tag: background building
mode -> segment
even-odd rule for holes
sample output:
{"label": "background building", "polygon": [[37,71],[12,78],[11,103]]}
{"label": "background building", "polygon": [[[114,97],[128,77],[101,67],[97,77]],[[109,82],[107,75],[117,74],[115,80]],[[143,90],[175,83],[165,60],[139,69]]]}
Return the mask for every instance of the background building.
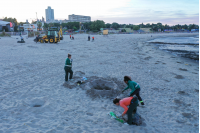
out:
{"label": "background building", "polygon": [[73,14],[68,16],[68,20],[71,22],[90,22],[91,21],[91,17],[89,16],[75,15]]}
{"label": "background building", "polygon": [[23,26],[20,26],[20,29],[23,29],[25,32],[30,31],[37,31],[37,24],[23,24]]}
{"label": "background building", "polygon": [[8,30],[6,31],[11,31],[11,27],[12,27],[10,23],[11,22],[4,21],[0,21],[0,31],[2,31],[6,29]]}
{"label": "background building", "polygon": [[51,7],[49,5],[47,9],[45,9],[46,21],[48,22],[49,21],[53,21],[54,19],[54,9],[51,9]]}

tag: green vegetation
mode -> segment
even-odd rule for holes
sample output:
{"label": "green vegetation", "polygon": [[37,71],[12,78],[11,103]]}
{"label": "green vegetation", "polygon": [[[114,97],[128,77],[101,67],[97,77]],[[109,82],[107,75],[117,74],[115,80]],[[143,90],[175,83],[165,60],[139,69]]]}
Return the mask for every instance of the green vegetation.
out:
{"label": "green vegetation", "polygon": [[5,36],[10,37],[10,34],[8,34],[3,31],[0,35],[2,37],[7,37]]}
{"label": "green vegetation", "polygon": [[41,21],[40,23],[39,21],[37,24],[39,31],[41,29],[42,25]]}
{"label": "green vegetation", "polygon": [[124,29],[122,29],[121,32],[126,32],[126,30]]}

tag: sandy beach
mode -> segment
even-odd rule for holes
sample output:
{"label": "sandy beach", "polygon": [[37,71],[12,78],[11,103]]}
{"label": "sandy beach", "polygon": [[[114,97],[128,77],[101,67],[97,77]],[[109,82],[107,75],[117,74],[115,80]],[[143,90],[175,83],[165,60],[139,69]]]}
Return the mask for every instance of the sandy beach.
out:
{"label": "sandy beach", "polygon": [[[25,39],[25,43],[17,43],[19,37],[15,36],[9,37],[1,37],[0,42],[0,133],[98,133],[188,133],[199,133],[199,62],[190,59],[172,55],[171,53],[160,50],[154,45],[147,42],[152,39],[166,37],[197,36],[197,33],[179,33],[175,34],[153,34],[153,38],[150,34],[115,34],[106,36],[100,35],[94,35],[95,42],[87,41],[87,34],[74,34],[75,40],[70,40],[69,35],[64,35],[64,40],[56,44],[42,43],[35,43],[32,38]],[[125,125],[111,118],[107,114],[111,111],[122,113],[124,109],[113,104],[112,99],[117,96],[117,93],[123,90],[126,85],[122,80],[125,75],[131,76],[132,80],[140,84],[141,89],[140,94],[145,103],[145,107],[138,107],[138,112],[141,116],[143,120],[142,126],[130,125]],[[86,88],[86,84],[95,80],[102,80],[117,83],[117,89],[116,93],[110,94],[103,94],[99,97],[92,93]],[[72,56],[73,62],[74,81],[68,83],[64,83],[65,74],[64,69],[65,61],[69,52]],[[81,79],[82,76],[88,78],[87,83],[78,86],[75,82]],[[127,97],[129,90],[119,97]]]}

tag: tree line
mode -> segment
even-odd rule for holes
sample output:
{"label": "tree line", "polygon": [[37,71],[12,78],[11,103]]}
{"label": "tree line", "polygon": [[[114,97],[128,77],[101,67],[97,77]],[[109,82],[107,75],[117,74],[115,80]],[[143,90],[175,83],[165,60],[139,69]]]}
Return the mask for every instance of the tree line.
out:
{"label": "tree line", "polygon": [[[44,28],[46,31],[48,28],[55,27],[59,27],[61,26],[65,29],[63,30],[71,29],[75,31],[80,29],[80,25],[81,26],[81,30],[84,30],[96,32],[100,31],[100,28],[111,28],[117,30],[120,28],[130,28],[133,30],[138,30],[141,28],[150,28],[151,31],[158,31],[159,28],[161,31],[168,30],[173,30],[175,31],[184,30],[182,29],[191,31],[191,29],[199,29],[199,26],[195,24],[183,25],[178,24],[176,25],[170,26],[166,24],[164,25],[161,23],[153,24],[155,23],[149,24],[151,23],[144,24],[142,23],[138,25],[130,24],[119,24],[115,22],[111,23],[105,23],[104,21],[100,20],[94,20],[96,21],[87,22],[83,23],[77,22],[59,23],[48,23],[50,24],[44,23],[43,29]],[[6,17],[2,20],[5,21],[12,22],[14,25],[14,31],[17,31],[18,27],[18,25],[24,24],[27,22],[17,22],[17,19],[15,18],[9,18]],[[32,24],[37,23],[39,30],[42,26],[41,22],[32,21]]]}

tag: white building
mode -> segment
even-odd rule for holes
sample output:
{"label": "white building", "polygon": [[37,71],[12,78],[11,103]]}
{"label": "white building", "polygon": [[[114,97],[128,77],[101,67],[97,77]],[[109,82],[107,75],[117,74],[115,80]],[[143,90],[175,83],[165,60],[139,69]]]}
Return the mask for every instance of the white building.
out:
{"label": "white building", "polygon": [[70,22],[90,22],[91,21],[91,17],[89,16],[77,15],[71,14],[73,15],[69,15],[68,18]]}
{"label": "white building", "polygon": [[45,9],[46,21],[46,22],[51,21],[55,20],[54,19],[54,9],[51,9],[51,7],[49,5],[47,9]]}
{"label": "white building", "polygon": [[19,27],[23,27],[23,28],[25,32],[28,31],[37,31],[37,24],[22,24],[24,25]]}
{"label": "white building", "polygon": [[63,20],[52,20],[50,21],[45,22],[48,24],[51,23],[60,23],[61,25],[62,21]]}

